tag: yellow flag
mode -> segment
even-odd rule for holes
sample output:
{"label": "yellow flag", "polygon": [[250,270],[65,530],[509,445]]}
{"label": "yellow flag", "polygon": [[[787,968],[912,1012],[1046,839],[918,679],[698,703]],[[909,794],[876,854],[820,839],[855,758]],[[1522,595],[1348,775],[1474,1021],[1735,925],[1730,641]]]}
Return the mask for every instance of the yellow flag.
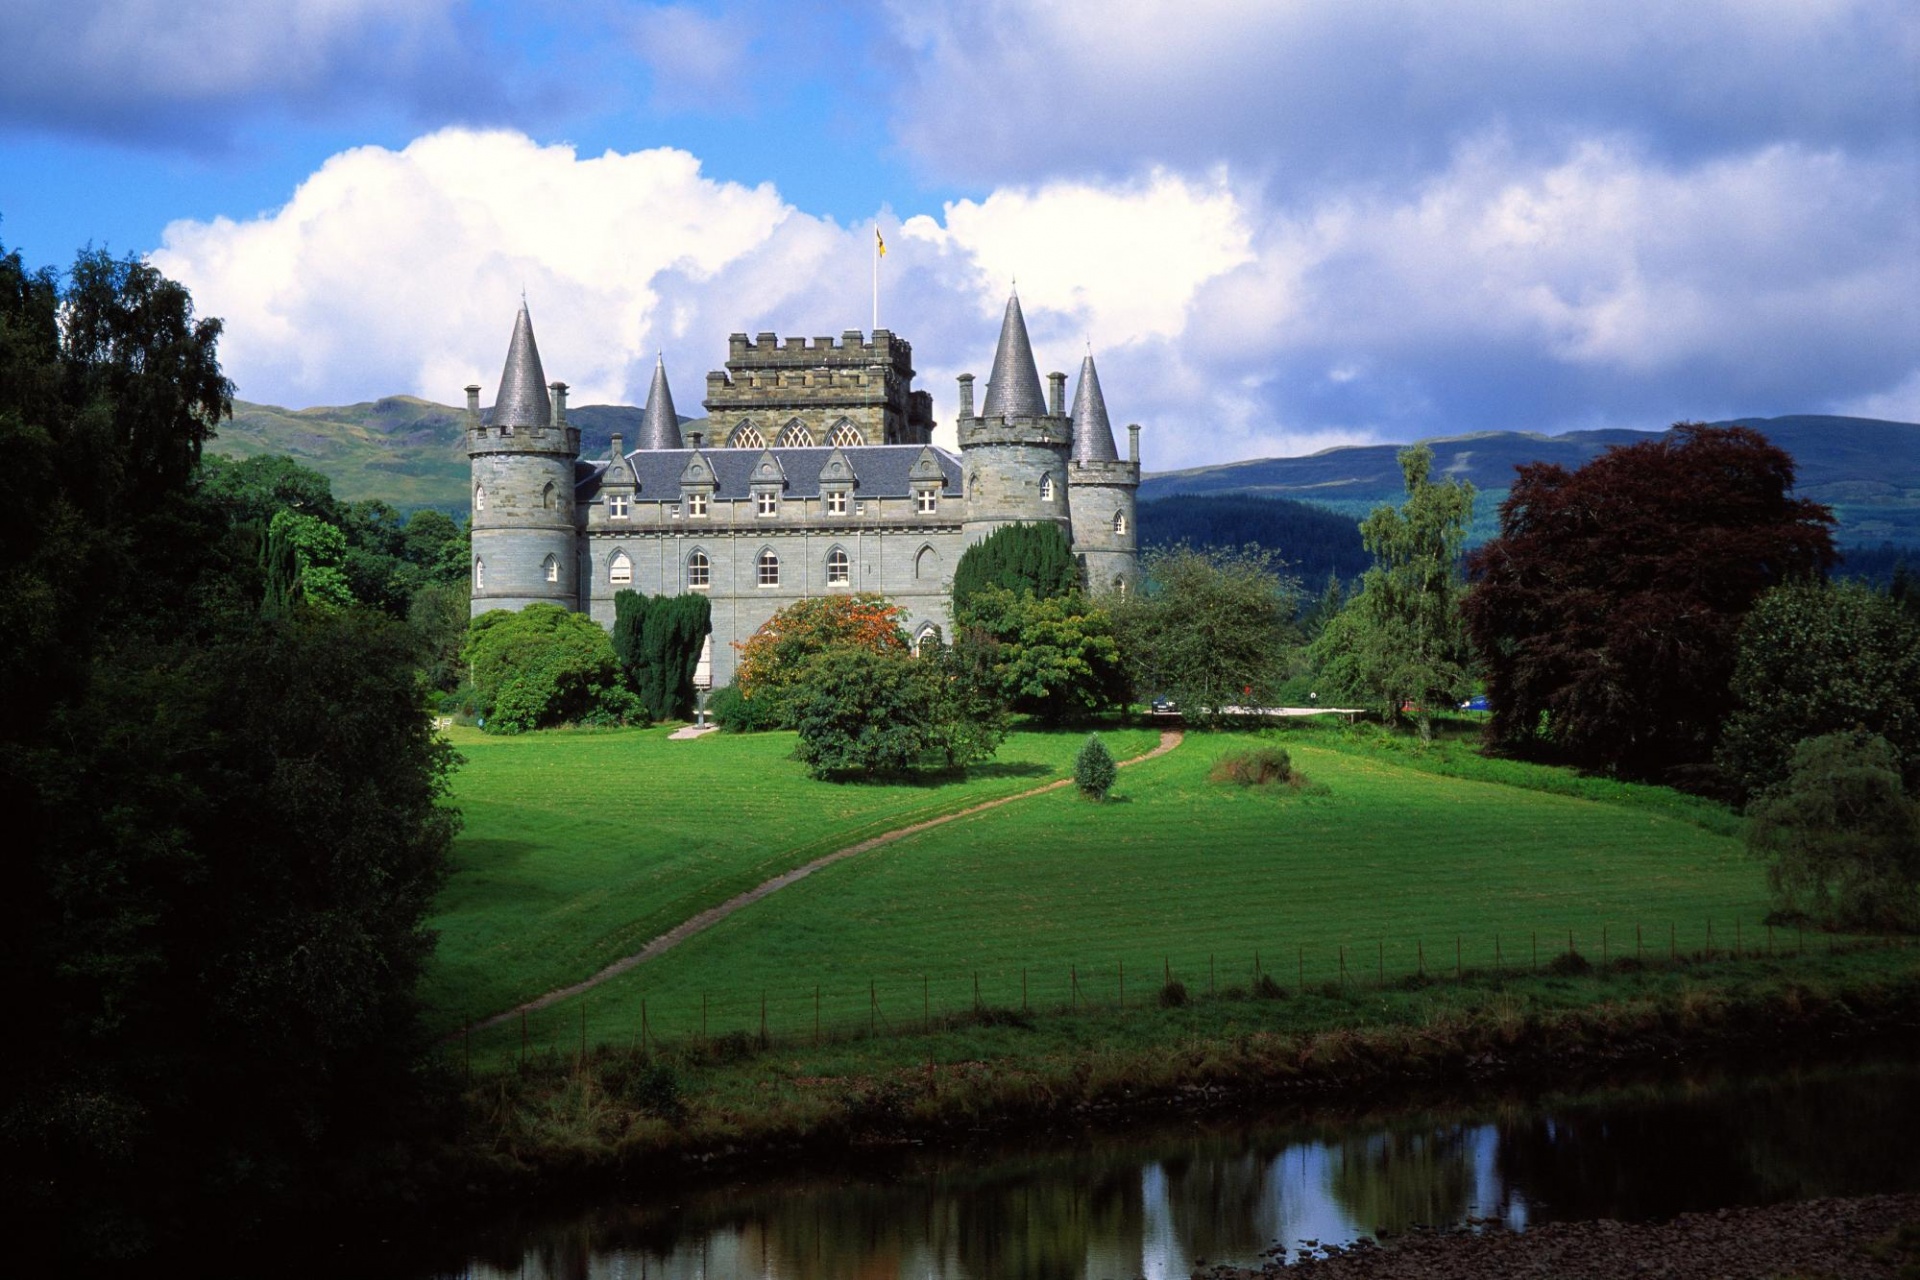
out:
{"label": "yellow flag", "polygon": [[884,240],[877,225],[875,226],[875,235],[877,251],[878,256],[885,257],[887,250]]}

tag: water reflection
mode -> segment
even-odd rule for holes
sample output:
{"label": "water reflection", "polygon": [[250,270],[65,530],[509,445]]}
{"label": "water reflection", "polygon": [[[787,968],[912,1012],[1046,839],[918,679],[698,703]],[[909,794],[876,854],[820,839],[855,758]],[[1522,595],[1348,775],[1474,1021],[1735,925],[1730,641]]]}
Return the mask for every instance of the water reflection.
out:
{"label": "water reflection", "polygon": [[1184,1277],[1213,1261],[1254,1262],[1273,1244],[1343,1243],[1378,1232],[1496,1216],[1517,1227],[1550,1217],[1654,1217],[1745,1202],[1920,1188],[1920,1168],[1904,1139],[1920,1129],[1920,1068],[1903,1062],[1775,1075],[1762,1081],[1710,1081],[1450,1115],[1314,1125],[1283,1117],[1222,1122],[1079,1144],[1036,1157],[932,1157],[873,1179],[823,1178],[731,1187],[666,1201],[602,1207],[570,1221],[507,1232],[441,1273],[483,1280],[704,1280],[711,1276],[790,1280],[1021,1277],[1067,1280]]}

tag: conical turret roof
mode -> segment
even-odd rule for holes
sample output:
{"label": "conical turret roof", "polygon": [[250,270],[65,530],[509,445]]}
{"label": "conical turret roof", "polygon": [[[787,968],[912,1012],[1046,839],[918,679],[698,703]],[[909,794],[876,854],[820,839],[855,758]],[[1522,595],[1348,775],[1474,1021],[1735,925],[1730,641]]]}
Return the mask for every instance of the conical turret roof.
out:
{"label": "conical turret roof", "polygon": [[1078,462],[1118,461],[1118,456],[1105,403],[1092,356],[1088,354],[1083,360],[1072,409],[1073,436],[1072,459]]}
{"label": "conical turret roof", "polygon": [[636,446],[641,449],[660,450],[680,449],[683,444],[677,415],[664,369],[663,359],[657,359]]}
{"label": "conical turret roof", "polygon": [[982,410],[983,418],[1046,415],[1047,407],[1019,301],[1017,293],[1008,300],[993,367]]}
{"label": "conical turret roof", "polygon": [[551,425],[551,403],[527,307],[524,301],[517,317],[493,412],[492,422],[497,426],[530,427],[547,427]]}

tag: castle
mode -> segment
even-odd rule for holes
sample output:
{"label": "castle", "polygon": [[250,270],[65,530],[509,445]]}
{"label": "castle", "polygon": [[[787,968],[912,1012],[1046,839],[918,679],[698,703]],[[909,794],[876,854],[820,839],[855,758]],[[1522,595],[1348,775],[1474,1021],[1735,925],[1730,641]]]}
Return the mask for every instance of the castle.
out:
{"label": "castle", "polygon": [[479,385],[467,386],[467,437],[472,479],[473,615],[544,601],[585,613],[611,629],[615,594],[625,588],[656,596],[701,591],[713,602],[712,680],[717,687],[731,680],[737,648],[779,609],[801,597],[864,591],[884,594],[906,610],[914,643],[946,628],[950,577],[963,550],[996,529],[1017,522],[1055,521],[1068,534],[1090,592],[1125,593],[1139,574],[1134,509],[1139,477],[1139,426],[1130,426],[1128,458],[1119,458],[1092,356],[1084,358],[1070,413],[1065,402],[1066,374],[1051,373],[1044,393],[1017,296],[1009,300],[984,401],[975,413],[972,374],[959,377],[958,454],[932,445],[932,396],[912,389],[912,346],[886,329],[811,339],[732,334],[725,368],[706,377],[706,430],[682,431],[663,366],[657,362],[635,449],[616,434],[606,461],[582,460],[578,430],[566,422],[566,383],[547,383],[525,303],[517,317],[491,420],[482,418]]}

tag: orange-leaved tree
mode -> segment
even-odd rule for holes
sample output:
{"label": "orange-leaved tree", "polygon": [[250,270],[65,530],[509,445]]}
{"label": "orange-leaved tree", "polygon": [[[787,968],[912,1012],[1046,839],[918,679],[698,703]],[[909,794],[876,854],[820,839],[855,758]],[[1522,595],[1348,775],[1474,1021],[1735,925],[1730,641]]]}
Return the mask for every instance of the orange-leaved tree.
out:
{"label": "orange-leaved tree", "polygon": [[778,612],[742,645],[735,680],[742,695],[749,699],[768,698],[776,701],[798,678],[803,665],[817,654],[840,648],[879,652],[907,650],[910,644],[903,626],[907,612],[878,593],[857,593],[799,600]]}

